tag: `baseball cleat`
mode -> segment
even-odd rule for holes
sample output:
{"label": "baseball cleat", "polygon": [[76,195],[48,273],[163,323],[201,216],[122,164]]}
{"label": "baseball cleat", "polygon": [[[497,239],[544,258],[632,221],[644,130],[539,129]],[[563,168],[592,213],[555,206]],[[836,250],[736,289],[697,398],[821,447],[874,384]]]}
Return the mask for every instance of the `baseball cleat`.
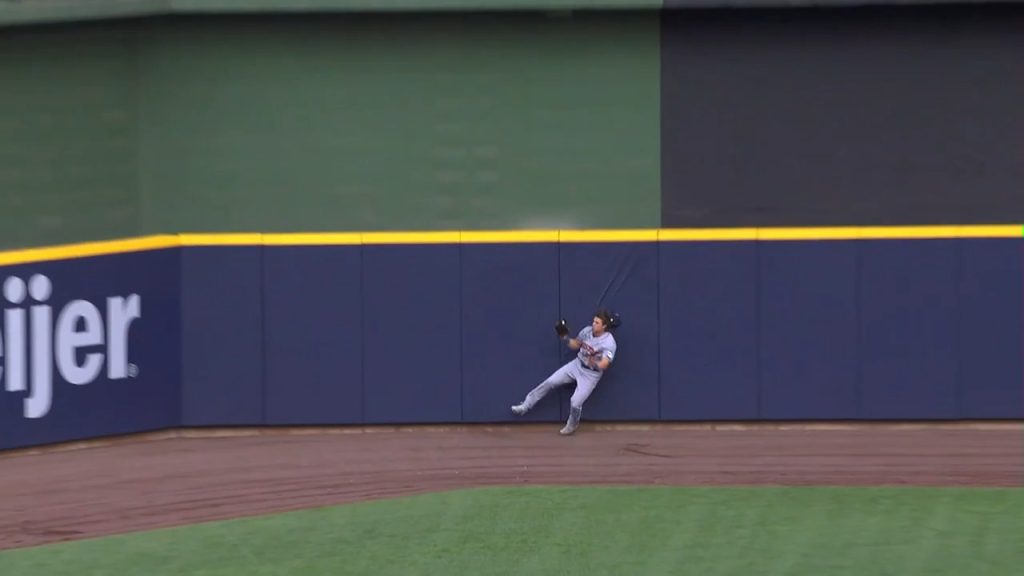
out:
{"label": "baseball cleat", "polygon": [[569,418],[564,427],[560,430],[560,434],[565,435],[572,435],[577,428],[580,422],[582,407],[571,406]]}
{"label": "baseball cleat", "polygon": [[526,407],[522,404],[518,404],[511,407],[512,412],[518,415],[524,415],[527,411]]}

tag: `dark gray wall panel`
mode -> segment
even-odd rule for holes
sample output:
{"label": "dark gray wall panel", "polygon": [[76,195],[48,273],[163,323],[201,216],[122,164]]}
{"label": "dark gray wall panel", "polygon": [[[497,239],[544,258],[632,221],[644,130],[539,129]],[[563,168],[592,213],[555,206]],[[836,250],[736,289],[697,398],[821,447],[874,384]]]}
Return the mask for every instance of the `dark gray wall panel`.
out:
{"label": "dark gray wall panel", "polygon": [[673,11],[663,14],[663,163],[663,226],[1015,223],[1024,219],[1024,105],[1024,6],[701,12]]}

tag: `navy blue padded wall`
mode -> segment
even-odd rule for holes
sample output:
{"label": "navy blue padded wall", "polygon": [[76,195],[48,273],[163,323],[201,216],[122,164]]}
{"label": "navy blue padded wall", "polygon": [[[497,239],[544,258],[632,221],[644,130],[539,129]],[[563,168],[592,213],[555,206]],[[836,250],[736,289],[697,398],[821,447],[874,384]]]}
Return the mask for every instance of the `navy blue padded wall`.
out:
{"label": "navy blue padded wall", "polygon": [[[6,324],[0,392],[0,449],[5,449],[175,427],[180,424],[179,367],[181,338],[179,308],[179,262],[177,250],[159,250],[76,259],[14,265],[0,268],[0,287],[9,279],[23,287],[24,302],[18,307],[4,300],[6,310],[24,310],[24,382],[12,375],[8,346],[13,342],[13,325]],[[48,279],[49,295],[44,301],[51,309],[50,326],[54,331],[62,312],[73,300],[85,300],[99,312],[99,344],[81,347],[76,356],[78,367],[86,363],[86,355],[101,354],[96,379],[75,384],[68,382],[55,355],[60,351],[50,339],[50,387],[38,381],[40,375],[33,369],[33,355],[44,350],[35,348],[31,306],[37,305],[26,288],[33,285],[40,289]],[[132,313],[132,294],[138,294],[138,316],[126,324],[126,341],[124,373],[109,371],[112,318],[107,298],[124,298],[120,312]],[[85,325],[83,319],[77,326],[80,331]]]}
{"label": "navy blue padded wall", "polygon": [[1024,240],[1014,239],[963,239],[959,240],[960,260],[958,339],[959,352],[958,391],[961,418],[1024,418],[1024,346],[1022,342],[1022,322],[1024,318]]}
{"label": "navy blue padded wall", "polygon": [[851,419],[858,417],[858,353],[857,244],[851,241],[794,242],[772,241],[759,243],[759,355],[760,417],[767,419]]}
{"label": "navy blue padded wall", "polygon": [[211,246],[207,247],[186,247],[181,250],[182,350],[182,417],[184,426],[257,425],[263,422],[263,397],[262,246]]}
{"label": "navy blue padded wall", "polygon": [[923,239],[919,240],[866,240],[861,243],[861,317],[860,346],[862,362],[861,401],[861,417],[871,419],[948,419],[957,417],[957,339],[959,243],[951,239]]}
{"label": "navy blue padded wall", "polygon": [[367,245],[363,247],[363,313],[364,419],[366,423],[421,423],[458,422],[461,418],[461,396],[460,247],[456,244],[442,245]]}
{"label": "navy blue padded wall", "polygon": [[264,325],[266,420],[267,424],[350,424],[362,422],[363,399],[362,386],[362,306],[361,247],[356,245],[336,246],[268,246],[264,248]]}
{"label": "navy blue padded wall", "polygon": [[463,420],[471,422],[519,419],[534,421],[552,421],[560,418],[558,393],[535,406],[529,414],[522,417],[511,415],[510,406],[524,398],[527,392],[542,381],[559,366],[559,341],[553,328],[558,316],[558,245],[551,244],[463,244],[462,249],[462,386]]}
{"label": "navy blue padded wall", "polygon": [[755,419],[758,415],[757,324],[757,243],[738,242],[666,242],[661,244],[658,295],[660,310],[660,378],[661,418],[667,420]]}
{"label": "navy blue padded wall", "polygon": [[[560,314],[568,320],[573,335],[592,321],[595,310],[600,307],[607,307],[621,313],[622,327],[614,331],[617,347],[616,359],[585,404],[584,418],[595,420],[657,419],[659,410],[658,395],[658,377],[659,363],[658,334],[659,318],[657,293],[658,279],[658,244],[652,242],[622,243],[564,243],[560,245]],[[568,400],[574,389],[574,384],[561,388],[562,419],[568,416]],[[561,363],[571,360],[576,354],[562,344]]]}

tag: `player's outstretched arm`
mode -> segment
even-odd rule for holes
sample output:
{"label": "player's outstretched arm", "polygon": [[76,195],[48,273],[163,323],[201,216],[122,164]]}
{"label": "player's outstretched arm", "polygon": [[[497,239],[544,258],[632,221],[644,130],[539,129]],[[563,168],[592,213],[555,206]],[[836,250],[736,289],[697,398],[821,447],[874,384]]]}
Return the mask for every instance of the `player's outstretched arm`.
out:
{"label": "player's outstretched arm", "polygon": [[590,333],[590,326],[586,326],[581,328],[577,335],[577,337],[569,340],[568,344],[571,349],[575,351],[580,349],[582,345],[582,340],[588,337]]}

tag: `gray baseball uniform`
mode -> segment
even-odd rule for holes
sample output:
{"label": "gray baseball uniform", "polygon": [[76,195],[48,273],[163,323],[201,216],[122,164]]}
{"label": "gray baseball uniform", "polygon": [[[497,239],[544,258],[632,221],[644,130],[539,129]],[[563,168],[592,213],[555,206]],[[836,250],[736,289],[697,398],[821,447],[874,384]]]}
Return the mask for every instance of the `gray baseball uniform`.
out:
{"label": "gray baseball uniform", "polygon": [[617,346],[614,336],[608,331],[595,338],[591,326],[587,326],[580,330],[576,339],[580,342],[581,346],[576,357],[551,374],[548,378],[528,393],[522,404],[512,407],[516,413],[522,414],[527,412],[553,389],[571,382],[576,381],[576,388],[570,400],[571,412],[564,433],[571,433],[578,424],[583,404],[589,397],[604,374],[596,365],[604,357],[614,362]]}

